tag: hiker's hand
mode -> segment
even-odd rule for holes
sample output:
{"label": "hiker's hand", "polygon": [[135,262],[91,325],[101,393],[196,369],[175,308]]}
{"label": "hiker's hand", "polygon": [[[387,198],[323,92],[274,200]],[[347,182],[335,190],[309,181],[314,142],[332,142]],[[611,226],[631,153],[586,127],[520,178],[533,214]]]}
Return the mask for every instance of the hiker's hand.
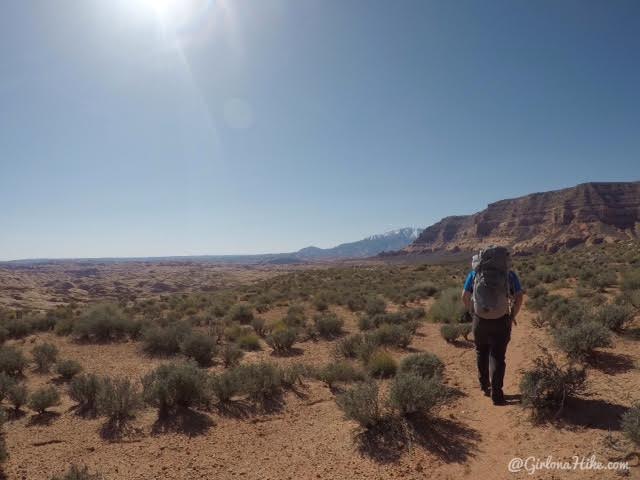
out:
{"label": "hiker's hand", "polygon": [[514,315],[511,316],[512,323],[513,325],[517,325],[516,316]]}

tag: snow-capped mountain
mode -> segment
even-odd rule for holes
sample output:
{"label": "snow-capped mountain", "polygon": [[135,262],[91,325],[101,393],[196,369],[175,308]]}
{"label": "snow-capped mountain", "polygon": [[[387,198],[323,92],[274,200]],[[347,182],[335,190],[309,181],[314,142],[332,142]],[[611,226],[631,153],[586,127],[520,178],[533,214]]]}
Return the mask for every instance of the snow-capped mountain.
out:
{"label": "snow-capped mountain", "polygon": [[375,234],[365,238],[364,240],[377,240],[385,238],[404,238],[404,237],[408,238],[415,239],[419,236],[423,229],[418,227],[406,227],[402,228],[393,230],[380,234]]}
{"label": "snow-capped mountain", "polygon": [[293,254],[296,258],[305,259],[353,258],[361,258],[374,256],[382,252],[395,250],[404,248],[413,242],[423,230],[423,228],[407,227],[389,231],[381,234],[375,234],[358,241],[341,244],[335,247],[324,249],[312,246],[304,248]]}

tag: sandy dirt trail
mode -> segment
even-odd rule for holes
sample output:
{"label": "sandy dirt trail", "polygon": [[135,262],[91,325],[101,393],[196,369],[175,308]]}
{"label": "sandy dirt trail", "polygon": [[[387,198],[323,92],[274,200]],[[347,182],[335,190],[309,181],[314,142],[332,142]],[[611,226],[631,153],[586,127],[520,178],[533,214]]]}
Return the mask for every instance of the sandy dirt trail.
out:
{"label": "sandy dirt trail", "polygon": [[[597,460],[605,463],[618,453],[607,447],[607,435],[612,431],[619,430],[619,415],[625,409],[615,401],[623,391],[616,393],[614,389],[620,390],[626,379],[628,388],[639,385],[638,369],[631,368],[618,379],[594,369],[589,369],[589,399],[576,404],[586,410],[569,416],[573,421],[560,424],[534,425],[519,403],[519,385],[523,370],[530,367],[534,359],[542,353],[542,348],[552,348],[549,336],[544,330],[532,326],[533,313],[523,310],[517,325],[513,327],[507,354],[507,367],[504,390],[509,405],[496,407],[480,390],[476,374],[475,351],[470,343],[464,347],[454,347],[438,341],[434,325],[425,325],[423,334],[414,341],[415,348],[436,353],[445,361],[447,381],[464,393],[457,402],[446,407],[442,413],[462,422],[470,429],[470,434],[460,438],[462,442],[469,440],[464,457],[466,462],[462,470],[456,469],[457,458],[453,457],[433,472],[444,478],[450,478],[451,473],[457,471],[471,479],[508,478],[560,479],[565,478],[622,478],[615,470],[566,470],[540,469],[532,473],[522,471],[515,473],[508,471],[510,459],[533,457],[543,460],[550,456],[555,460],[574,462],[573,455],[586,459],[594,454]],[[632,467],[626,478],[640,478],[640,467]],[[640,353],[636,343],[625,346],[633,350],[636,362]],[[456,441],[454,431],[451,440]],[[575,408],[568,404],[567,409]]]}

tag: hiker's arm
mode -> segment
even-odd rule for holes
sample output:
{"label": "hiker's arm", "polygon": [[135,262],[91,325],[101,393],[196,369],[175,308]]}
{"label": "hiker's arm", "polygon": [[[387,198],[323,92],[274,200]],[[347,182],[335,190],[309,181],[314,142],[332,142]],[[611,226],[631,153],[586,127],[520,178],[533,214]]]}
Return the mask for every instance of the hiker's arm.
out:
{"label": "hiker's arm", "polygon": [[517,317],[523,302],[523,292],[519,291],[521,292],[516,293],[512,310],[512,315],[514,318]]}
{"label": "hiker's arm", "polygon": [[462,301],[464,305],[467,312],[471,312],[472,311],[471,302],[471,293],[465,290],[463,290],[462,297]]}

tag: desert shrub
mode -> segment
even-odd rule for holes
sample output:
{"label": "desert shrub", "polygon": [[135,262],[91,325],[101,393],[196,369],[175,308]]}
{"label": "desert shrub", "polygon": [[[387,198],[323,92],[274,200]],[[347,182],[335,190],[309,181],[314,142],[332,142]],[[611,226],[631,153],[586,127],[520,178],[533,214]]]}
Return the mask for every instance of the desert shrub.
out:
{"label": "desert shrub", "polygon": [[329,363],[319,369],[317,373],[317,378],[326,384],[329,388],[333,388],[334,385],[339,382],[351,382],[364,380],[364,373],[349,362],[343,361]]}
{"label": "desert shrub", "polygon": [[428,315],[430,320],[434,322],[450,323],[457,322],[464,312],[464,306],[460,298],[460,289],[456,288],[448,288],[448,289],[441,291],[439,295],[429,311]]}
{"label": "desert shrub", "polygon": [[365,311],[368,315],[373,316],[373,315],[385,313],[387,305],[385,300],[379,296],[370,296],[366,298]]}
{"label": "desert shrub", "polygon": [[440,333],[443,339],[449,343],[452,343],[456,341],[461,337],[468,341],[468,336],[472,330],[472,323],[454,323],[452,324],[443,324],[440,329]]}
{"label": "desert shrub", "polygon": [[136,387],[128,378],[122,377],[112,378],[106,377],[101,380],[96,401],[97,407],[99,412],[107,417],[111,421],[121,422],[133,416],[138,409],[142,406],[142,400],[140,392]]}
{"label": "desert shrub", "polygon": [[242,350],[249,351],[255,351],[261,349],[260,340],[256,334],[252,333],[249,333],[242,336],[237,339],[237,344]]}
{"label": "desert shrub", "polygon": [[299,363],[295,363],[281,368],[281,378],[283,387],[288,388],[293,388],[297,384],[302,384],[303,378],[312,376],[316,369],[312,367]]}
{"label": "desert shrub", "polygon": [[534,360],[534,367],[530,370],[525,372],[520,383],[520,389],[522,397],[522,405],[527,408],[531,408],[536,417],[543,417],[553,413],[559,415],[567,398],[583,391],[586,380],[586,373],[584,369],[579,369],[574,367],[562,368],[555,363],[549,354],[547,354]]}
{"label": "desert shrub", "polygon": [[552,283],[560,279],[560,275],[559,271],[555,267],[547,265],[539,265],[528,277],[530,282]]}
{"label": "desert shrub", "polygon": [[1,371],[0,376],[0,404],[7,395],[10,389],[16,384],[16,380],[12,377]]}
{"label": "desert shrub", "polygon": [[346,303],[347,307],[353,312],[356,312],[365,310],[367,302],[364,296],[360,295],[351,295],[347,298]]}
{"label": "desert shrub", "polygon": [[285,353],[290,351],[297,339],[297,331],[295,328],[284,326],[280,326],[276,328],[267,336],[266,341],[269,346],[277,353]]}
{"label": "desert shrub", "polygon": [[616,300],[618,304],[627,305],[631,306],[637,309],[640,309],[640,289],[638,290],[630,290],[623,292],[623,294],[619,296]]}
{"label": "desert shrub", "polygon": [[443,384],[440,376],[423,377],[412,373],[404,373],[395,377],[391,384],[389,392],[389,404],[403,415],[405,415],[419,412],[428,414],[436,406],[444,401],[447,396],[447,391]]}
{"label": "desert shrub", "polygon": [[324,295],[320,295],[316,297],[315,297],[313,301],[314,307],[315,307],[317,311],[322,312],[326,311],[329,307],[329,303],[327,299]]}
{"label": "desert shrub", "polygon": [[550,302],[557,298],[562,298],[555,295],[549,295],[543,287],[536,287],[532,290],[540,288],[546,292],[534,297],[528,296],[526,301],[526,305],[531,311],[539,312],[546,308]]}
{"label": "desert shrub", "polygon": [[365,364],[366,364],[374,353],[378,351],[379,345],[375,336],[368,334],[363,337],[363,341],[358,345],[357,350],[357,358]]}
{"label": "desert shrub", "polygon": [[595,313],[594,320],[598,323],[613,331],[621,331],[624,327],[633,317],[634,313],[632,309],[627,306],[614,304],[608,304],[599,308]]}
{"label": "desert shrub", "polygon": [[224,337],[229,341],[233,342],[237,342],[239,338],[248,335],[253,334],[254,332],[252,327],[245,325],[234,324],[224,329]]}
{"label": "desert shrub", "polygon": [[89,411],[96,411],[97,407],[97,400],[102,383],[100,378],[94,374],[84,374],[73,378],[69,385],[69,389],[68,391],[70,398],[76,402],[82,410]]}
{"label": "desert shrub", "polygon": [[358,350],[364,341],[364,336],[361,334],[355,334],[346,337],[338,341],[335,346],[335,355],[347,358],[356,358],[358,354]]}
{"label": "desert shrub", "polygon": [[10,318],[5,320],[2,324],[3,329],[7,331],[7,337],[17,339],[22,338],[32,333],[33,329],[31,324],[28,319],[16,318]]}
{"label": "desert shrub", "polygon": [[311,340],[315,341],[319,339],[319,334],[315,323],[306,323],[299,333],[298,337],[300,341],[304,341]]}
{"label": "desert shrub", "polygon": [[640,403],[636,403],[623,414],[621,424],[622,429],[626,437],[640,447]]}
{"label": "desert shrub", "polygon": [[187,408],[207,404],[209,397],[208,384],[206,374],[191,363],[174,363],[160,366],[143,378],[143,395],[145,402],[158,408],[160,417],[164,416],[178,407]]}
{"label": "desert shrub", "polygon": [[404,312],[409,320],[417,320],[425,318],[427,314],[426,310],[422,307],[417,307],[413,308],[410,308],[404,311]]}
{"label": "desert shrub", "polygon": [[422,321],[418,320],[409,320],[402,325],[405,329],[413,335],[415,334],[422,323]]}
{"label": "desert shrub", "polygon": [[265,321],[263,318],[259,317],[254,317],[254,318],[251,323],[251,325],[256,334],[260,336],[264,336],[266,332],[265,331]]}
{"label": "desert shrub", "polygon": [[470,323],[459,323],[458,326],[459,335],[463,337],[466,340],[468,340],[468,336],[471,334],[472,330],[472,324]]}
{"label": "desert shrub", "polygon": [[39,331],[43,332],[52,330],[54,328],[56,319],[52,316],[48,314],[31,314],[22,320],[29,324],[32,332]]}
{"label": "desert shrub", "polygon": [[103,342],[117,340],[125,337],[130,329],[130,324],[132,320],[117,306],[112,304],[101,304],[90,307],[74,322],[73,329],[74,336],[81,340]]}
{"label": "desert shrub", "polygon": [[0,372],[3,372],[10,376],[16,376],[21,375],[28,362],[20,350],[11,346],[0,346]]}
{"label": "desert shrub", "polygon": [[233,370],[233,375],[235,376],[239,390],[243,393],[248,395],[251,400],[263,403],[277,396],[282,391],[282,371],[274,364],[266,362],[252,364],[240,365]]}
{"label": "desert shrub", "polygon": [[145,328],[149,328],[149,322],[144,320],[130,320],[126,326],[126,332],[132,340],[139,340],[142,336],[143,331],[144,333]]}
{"label": "desert shrub", "polygon": [[586,299],[591,298],[596,294],[593,290],[581,286],[577,286],[575,292],[576,297],[580,298],[581,299]]}
{"label": "desert shrub", "polygon": [[314,316],[314,321],[318,334],[324,338],[330,339],[341,335],[344,321],[334,313],[330,312],[322,314]]}
{"label": "desert shrub", "polygon": [[597,307],[602,306],[608,303],[608,301],[607,296],[602,293],[594,293],[594,294],[590,296],[585,300],[587,300],[589,305],[595,307]]}
{"label": "desert shrub", "polygon": [[615,271],[609,270],[601,271],[593,275],[588,281],[588,285],[595,289],[599,291],[604,291],[604,289],[613,285],[617,284],[617,276]]}
{"label": "desert shrub", "polygon": [[584,323],[585,319],[591,318],[591,309],[584,301],[577,299],[567,299],[562,297],[549,295],[546,300],[548,300],[541,313],[542,323],[556,328],[563,327],[570,327]]}
{"label": "desert shrub", "polygon": [[41,414],[45,413],[47,408],[59,405],[60,401],[60,396],[56,388],[52,386],[43,387],[36,390],[31,394],[28,402],[29,408]]}
{"label": "desert shrub", "polygon": [[6,396],[16,412],[18,412],[27,402],[29,398],[29,395],[27,387],[24,383],[20,382],[21,383],[15,382],[8,390]]}
{"label": "desert shrub", "polygon": [[200,333],[192,332],[183,339],[181,346],[182,353],[186,356],[196,361],[200,366],[205,367],[210,365],[216,352],[216,342],[212,337]]}
{"label": "desert shrub", "polygon": [[148,353],[152,355],[163,356],[170,356],[179,353],[181,349],[181,345],[184,340],[191,332],[190,327],[183,323],[176,323],[163,327],[157,326],[153,326],[145,330],[142,335],[143,349]]}
{"label": "desert shrub", "polygon": [[242,324],[250,324],[254,317],[250,304],[240,303],[231,307],[229,311],[229,317],[232,321],[241,323]]}
{"label": "desert shrub", "polygon": [[592,315],[590,307],[585,303],[571,299],[563,304],[558,303],[558,309],[551,315],[549,324],[553,327],[560,328],[572,327],[584,323],[590,319]]}
{"label": "desert shrub", "polygon": [[538,285],[528,290],[527,295],[529,299],[537,299],[544,296],[548,295],[548,293],[547,289],[542,286]]}
{"label": "desert shrub", "polygon": [[373,317],[367,315],[361,314],[358,318],[358,328],[362,331],[367,331],[373,329],[375,326]]}
{"label": "desert shrub", "polygon": [[254,299],[252,303],[255,309],[259,313],[265,313],[271,308],[271,304],[273,300],[269,295],[265,295],[263,294]]}
{"label": "desert shrub", "polygon": [[221,352],[221,357],[223,364],[226,368],[237,365],[240,361],[244,354],[244,353],[237,345],[232,343],[228,343],[222,347]]}
{"label": "desert shrub", "polygon": [[371,381],[358,384],[352,388],[337,396],[336,401],[339,407],[343,412],[346,418],[355,421],[362,427],[366,429],[372,428],[379,424],[383,419],[383,415],[378,396],[378,387],[375,382]]}
{"label": "desert shrub", "polygon": [[609,330],[602,325],[592,321],[588,321],[571,327],[557,328],[553,330],[554,339],[559,348],[563,350],[571,360],[583,360],[592,355],[595,348],[603,347],[607,347],[611,345],[611,335]]}
{"label": "desert shrub", "polygon": [[444,364],[436,355],[429,353],[414,353],[416,354],[411,354],[402,359],[399,369],[400,373],[416,375],[422,378],[431,378],[437,376],[442,376],[444,369]]}
{"label": "desert shrub", "polygon": [[210,387],[213,394],[221,403],[227,403],[235,395],[239,393],[239,387],[236,375],[231,369],[220,374],[212,375],[210,379]]}
{"label": "desert shrub", "polygon": [[412,300],[418,298],[425,299],[434,296],[438,292],[438,288],[433,282],[427,281],[423,281],[415,284],[410,287],[407,291],[407,293]]}
{"label": "desert shrub", "polygon": [[442,337],[446,341],[450,343],[455,342],[460,336],[460,330],[458,324],[443,324],[440,329],[440,333]]}
{"label": "desert shrub", "polygon": [[621,288],[626,291],[632,290],[636,290],[640,289],[640,269],[636,269],[634,270],[630,270],[624,273],[622,277]]}
{"label": "desert shrub", "polygon": [[65,359],[57,363],[56,368],[56,372],[65,380],[70,380],[82,371],[82,367],[77,361],[69,359]]}
{"label": "desert shrub", "polygon": [[394,346],[405,348],[411,343],[412,337],[412,333],[408,329],[401,325],[389,324],[383,324],[368,335],[377,345]]}
{"label": "desert shrub", "polygon": [[405,326],[410,323],[413,323],[414,317],[417,318],[412,312],[414,310],[404,310],[398,312],[377,314],[369,318],[374,327],[379,327],[386,324],[396,325],[400,325]]}
{"label": "desert shrub", "polygon": [[103,477],[99,474],[90,474],[87,466],[80,467],[76,465],[72,465],[63,476],[54,476],[49,479],[52,480],[101,480]]}
{"label": "desert shrub", "polygon": [[287,313],[282,321],[286,326],[291,327],[301,327],[305,325],[306,321],[306,316],[304,308],[302,305],[293,305],[288,308]]}
{"label": "desert shrub", "polygon": [[381,350],[372,354],[367,363],[367,369],[370,375],[374,377],[383,378],[391,377],[396,373],[397,367],[397,363],[389,353]]}
{"label": "desert shrub", "polygon": [[67,336],[72,334],[73,332],[75,321],[73,318],[66,317],[64,318],[58,319],[55,325],[54,330],[55,334],[61,336]]}

